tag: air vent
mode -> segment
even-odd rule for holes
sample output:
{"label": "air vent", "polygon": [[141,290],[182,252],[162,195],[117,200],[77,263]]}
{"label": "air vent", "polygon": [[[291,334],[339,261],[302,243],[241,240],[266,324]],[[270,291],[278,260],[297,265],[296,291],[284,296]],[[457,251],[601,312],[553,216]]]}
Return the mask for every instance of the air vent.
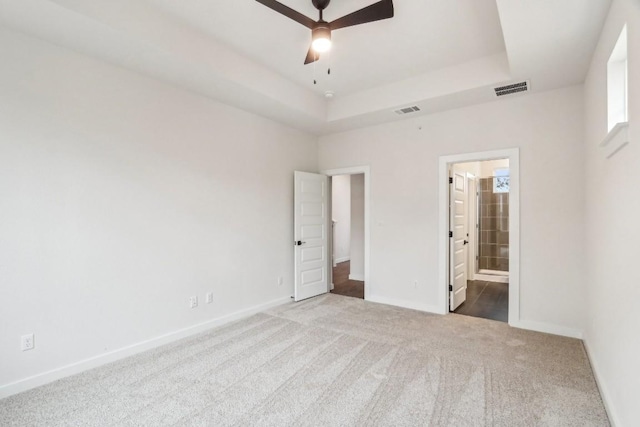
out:
{"label": "air vent", "polygon": [[528,80],[523,82],[508,85],[495,88],[495,96],[499,97],[512,94],[529,91],[529,85],[530,87]]}
{"label": "air vent", "polygon": [[401,115],[408,114],[420,111],[420,108],[417,106],[410,106],[412,107],[407,107],[396,110],[395,111],[396,114]]}

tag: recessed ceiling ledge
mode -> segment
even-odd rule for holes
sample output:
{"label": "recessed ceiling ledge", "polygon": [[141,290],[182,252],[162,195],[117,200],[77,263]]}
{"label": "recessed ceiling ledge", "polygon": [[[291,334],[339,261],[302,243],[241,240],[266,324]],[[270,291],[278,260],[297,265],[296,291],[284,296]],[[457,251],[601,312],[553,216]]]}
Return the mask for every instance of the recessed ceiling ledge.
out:
{"label": "recessed ceiling ledge", "polygon": [[382,110],[389,110],[404,106],[471,90],[477,88],[510,81],[511,77],[506,52],[497,54],[462,64],[445,68],[373,89],[363,91],[343,97],[337,96],[330,104],[328,110],[328,121],[332,122]]}

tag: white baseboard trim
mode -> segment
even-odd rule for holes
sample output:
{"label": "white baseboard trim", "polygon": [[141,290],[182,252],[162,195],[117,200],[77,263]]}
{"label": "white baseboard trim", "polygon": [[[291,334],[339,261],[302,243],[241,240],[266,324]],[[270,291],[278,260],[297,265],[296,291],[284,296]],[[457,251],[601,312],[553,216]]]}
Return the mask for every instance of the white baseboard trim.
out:
{"label": "white baseboard trim", "polygon": [[336,258],[334,259],[334,263],[337,264],[344,262],[350,261],[350,256],[345,256],[347,257]]}
{"label": "white baseboard trim", "polygon": [[598,388],[610,422],[611,426],[612,427],[620,426],[621,425],[618,421],[618,418],[616,414],[613,409],[613,407],[610,403],[610,394],[602,381],[601,377],[599,374],[600,371],[596,362],[589,348],[587,337],[584,338],[583,343],[587,357],[590,363],[595,380]]}
{"label": "white baseboard trim", "polygon": [[583,332],[580,330],[546,323],[523,320],[516,321],[518,322],[509,323],[510,326],[517,328],[529,330],[578,339],[583,339]]}
{"label": "white baseboard trim", "polygon": [[215,327],[250,316],[259,312],[290,302],[290,296],[277,299],[223,316],[144,341],[76,362],[0,386],[0,399],[73,375],[158,347],[189,336],[200,333]]}
{"label": "white baseboard trim", "polygon": [[503,283],[507,283],[510,281],[509,280],[508,276],[494,275],[489,274],[475,273],[473,281],[474,280],[487,281],[494,282]]}
{"label": "white baseboard trim", "polygon": [[349,274],[349,280],[362,281],[364,281],[365,280],[364,275],[365,274]]}
{"label": "white baseboard trim", "polygon": [[437,314],[445,314],[442,310],[435,306],[430,305],[414,301],[410,301],[394,299],[376,295],[368,295],[367,301],[411,309],[421,311]]}

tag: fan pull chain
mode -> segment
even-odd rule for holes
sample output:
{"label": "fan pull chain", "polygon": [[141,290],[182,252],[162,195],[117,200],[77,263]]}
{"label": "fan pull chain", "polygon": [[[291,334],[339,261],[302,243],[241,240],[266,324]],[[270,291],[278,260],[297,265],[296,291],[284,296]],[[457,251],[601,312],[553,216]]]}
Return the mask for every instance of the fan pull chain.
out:
{"label": "fan pull chain", "polygon": [[315,85],[317,84],[316,77],[316,65],[317,59],[315,51],[314,53],[314,59],[315,59],[313,63],[313,75],[314,79],[313,80],[313,84]]}
{"label": "fan pull chain", "polygon": [[331,51],[330,49],[328,53],[329,59],[328,57],[329,66],[327,72],[328,76],[329,75],[331,74],[332,58]]}

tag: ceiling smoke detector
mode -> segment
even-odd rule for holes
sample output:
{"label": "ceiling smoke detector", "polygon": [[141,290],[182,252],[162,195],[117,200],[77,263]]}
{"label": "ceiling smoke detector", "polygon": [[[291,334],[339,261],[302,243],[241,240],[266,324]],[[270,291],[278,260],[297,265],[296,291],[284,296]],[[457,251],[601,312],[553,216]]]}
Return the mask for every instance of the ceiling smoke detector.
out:
{"label": "ceiling smoke detector", "polygon": [[524,81],[522,82],[516,83],[499,87],[494,88],[495,96],[498,97],[524,92],[528,92],[530,89],[530,85],[529,81]]}
{"label": "ceiling smoke detector", "polygon": [[403,115],[413,113],[420,111],[421,111],[419,107],[417,106],[411,106],[409,107],[405,107],[394,111],[395,113],[399,115]]}

